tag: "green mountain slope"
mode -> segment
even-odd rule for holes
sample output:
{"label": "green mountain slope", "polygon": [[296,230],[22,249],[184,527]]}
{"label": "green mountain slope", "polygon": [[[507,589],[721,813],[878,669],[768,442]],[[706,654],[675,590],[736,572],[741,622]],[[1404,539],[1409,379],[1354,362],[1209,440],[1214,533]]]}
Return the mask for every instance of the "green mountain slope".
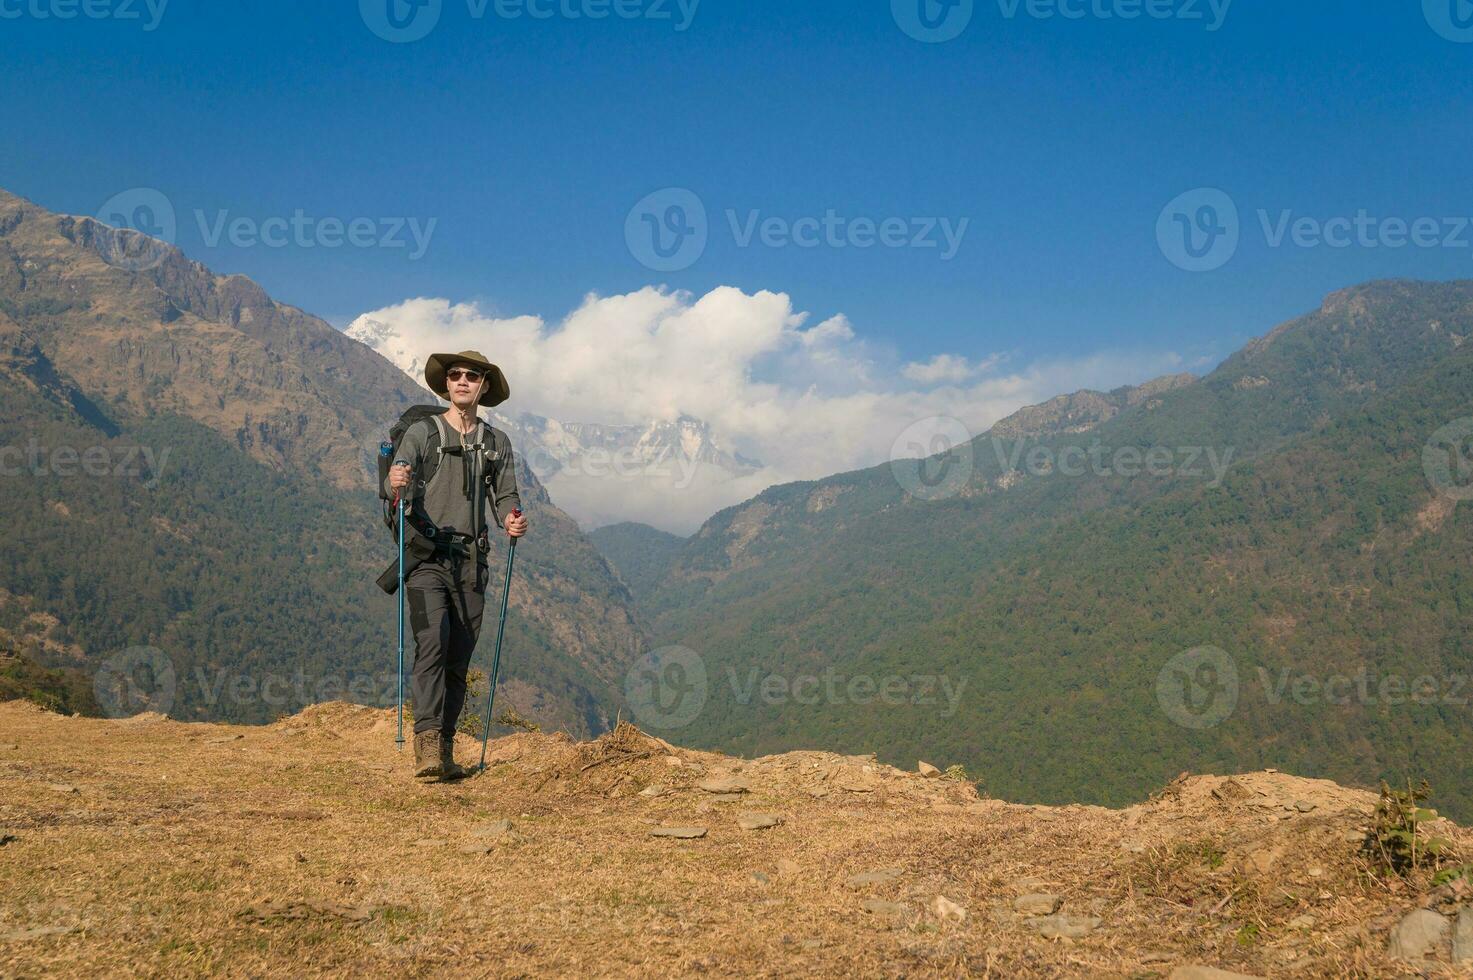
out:
{"label": "green mountain slope", "polygon": [[[317,318],[275,302],[247,278],[216,276],[175,250],[87,219],[56,215],[0,191],[0,445],[6,454],[0,477],[10,542],[0,559],[0,615],[19,643],[48,630],[41,660],[51,667],[136,667],[139,657],[171,672],[172,715],[259,722],[333,696],[383,703],[393,697],[395,603],[373,584],[394,556],[373,489],[372,455],[392,419],[423,396],[388,362]],[[507,698],[525,715],[584,735],[604,729],[619,709],[623,672],[643,641],[626,587],[524,466],[517,474],[535,531],[520,550],[504,659]],[[141,249],[156,248],[156,262],[113,264]],[[145,695],[156,681],[136,681]]]}
{"label": "green mountain slope", "polygon": [[[1428,775],[1454,810],[1473,813],[1470,610],[1473,590],[1464,571],[1473,517],[1428,483],[1422,449],[1441,427],[1473,413],[1473,284],[1388,282],[1336,293],[1320,309],[1257,340],[1198,382],[1157,393],[1082,431],[983,437],[945,458],[778,487],[715,517],[689,541],[647,603],[658,641],[695,650],[706,670],[705,701],[679,737],[739,751],[766,752],[817,740],[839,751],[875,751],[894,762],[964,763],[989,791],[1012,798],[1122,802],[1184,769],[1268,765],[1359,783],[1409,772]],[[904,491],[918,472],[957,492],[926,501]],[[1427,676],[1438,690],[1413,701],[1394,692]]]}
{"label": "green mountain slope", "polygon": [[639,522],[620,522],[588,532],[589,538],[626,584],[637,599],[648,594],[665,576],[684,539],[679,536]]}

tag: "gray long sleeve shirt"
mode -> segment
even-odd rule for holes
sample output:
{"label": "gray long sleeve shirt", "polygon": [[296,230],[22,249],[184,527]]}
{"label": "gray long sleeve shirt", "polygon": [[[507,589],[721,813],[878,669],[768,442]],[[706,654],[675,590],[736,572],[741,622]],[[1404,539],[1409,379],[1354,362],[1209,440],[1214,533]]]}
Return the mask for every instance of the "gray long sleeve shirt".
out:
{"label": "gray long sleeve shirt", "polygon": [[[473,504],[475,489],[473,482],[475,463],[470,454],[454,451],[441,454],[435,473],[428,485],[422,483],[426,447],[435,426],[440,426],[440,446],[458,449],[461,437],[457,430],[441,415],[413,425],[403,436],[395,460],[408,461],[414,475],[405,495],[412,500],[423,498],[423,512],[437,527],[474,535]],[[492,514],[498,526],[504,526],[504,519],[520,505],[511,443],[505,433],[480,421],[476,430],[464,436],[466,447],[482,442],[482,473],[491,472],[493,479],[494,496]],[[386,483],[385,490],[392,497],[393,491]]]}

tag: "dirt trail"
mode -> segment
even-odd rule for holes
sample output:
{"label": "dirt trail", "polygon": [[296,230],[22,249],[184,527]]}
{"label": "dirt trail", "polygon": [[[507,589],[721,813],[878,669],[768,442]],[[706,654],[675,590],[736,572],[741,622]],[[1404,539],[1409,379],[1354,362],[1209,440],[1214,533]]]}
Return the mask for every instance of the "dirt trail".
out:
{"label": "dirt trail", "polygon": [[[416,785],[392,742],[392,712],[332,702],[263,728],[181,723],[151,715],[120,721],[60,717],[19,701],[0,704],[0,963],[0,976],[96,973],[597,975],[1186,976],[1197,963],[1257,976],[1473,976],[1473,964],[1453,965],[1449,947],[1417,966],[1388,956],[1388,936],[1407,914],[1426,904],[1453,923],[1473,899],[1462,885],[1434,889],[1426,879],[1390,885],[1365,875],[1356,850],[1376,797],[1327,782],[1269,772],[1180,778],[1149,801],[1126,809],[1027,806],[980,798],[971,784],[899,771],[865,758],[804,751],[746,761],[673,747],[628,727],[581,745],[559,735],[520,734],[493,741],[489,772],[459,785]],[[1473,834],[1441,821],[1436,831],[1473,856]],[[475,760],[469,741],[457,757]]]}

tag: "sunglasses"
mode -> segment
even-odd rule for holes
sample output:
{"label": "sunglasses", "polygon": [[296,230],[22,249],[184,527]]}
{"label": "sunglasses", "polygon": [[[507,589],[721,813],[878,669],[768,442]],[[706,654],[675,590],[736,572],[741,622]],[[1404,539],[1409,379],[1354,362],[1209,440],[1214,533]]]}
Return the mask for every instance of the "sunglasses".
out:
{"label": "sunglasses", "polygon": [[480,381],[483,376],[482,372],[476,370],[455,368],[447,371],[446,374],[447,379],[451,381],[458,381],[463,378],[472,383]]}

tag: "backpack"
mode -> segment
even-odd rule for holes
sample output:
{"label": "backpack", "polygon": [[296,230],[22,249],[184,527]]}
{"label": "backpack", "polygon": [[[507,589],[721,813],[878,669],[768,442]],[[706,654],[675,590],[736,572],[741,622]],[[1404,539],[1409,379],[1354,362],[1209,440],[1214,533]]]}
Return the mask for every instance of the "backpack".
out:
{"label": "backpack", "polygon": [[[382,504],[382,519],[396,545],[398,541],[398,514],[385,485],[390,470],[397,457],[404,437],[414,425],[427,422],[432,430],[426,441],[425,456],[414,479],[420,488],[426,487],[435,475],[442,457],[442,430],[435,417],[444,413],[444,407],[432,405],[416,405],[406,410],[388,431],[389,439],[381,444],[378,455],[379,494]],[[442,540],[440,531],[424,512],[416,497],[416,505],[409,508],[405,515],[406,536],[405,545],[406,573],[437,553],[437,542]],[[477,537],[485,551],[484,505],[489,491],[494,491],[492,471],[486,467],[484,479],[476,485],[476,502],[473,508],[477,524]],[[396,561],[377,580],[379,586],[390,595],[396,592],[398,570]],[[489,455],[496,459],[495,432],[490,425],[482,422],[483,438],[489,438],[493,447]],[[485,446],[479,442],[475,447],[484,453]]]}
{"label": "backpack", "polygon": [[[414,480],[421,489],[432,481],[437,471],[441,458],[442,429],[435,417],[444,414],[444,407],[432,405],[417,405],[409,407],[390,428],[388,441],[381,443],[378,456],[379,496],[383,502],[382,513],[383,521],[397,542],[397,515],[392,504],[394,498],[385,488],[390,469],[396,460],[404,437],[413,426],[423,421],[430,425],[431,431],[426,441],[424,458]],[[437,529],[417,507],[411,507],[407,514],[407,521],[415,531],[433,539]],[[489,438],[493,448],[496,443],[492,427],[482,421],[483,438]],[[484,480],[486,490],[492,489],[491,473],[487,469]],[[483,506],[487,496],[483,492],[480,496],[480,502]],[[483,514],[476,513],[478,523],[483,520]]]}

